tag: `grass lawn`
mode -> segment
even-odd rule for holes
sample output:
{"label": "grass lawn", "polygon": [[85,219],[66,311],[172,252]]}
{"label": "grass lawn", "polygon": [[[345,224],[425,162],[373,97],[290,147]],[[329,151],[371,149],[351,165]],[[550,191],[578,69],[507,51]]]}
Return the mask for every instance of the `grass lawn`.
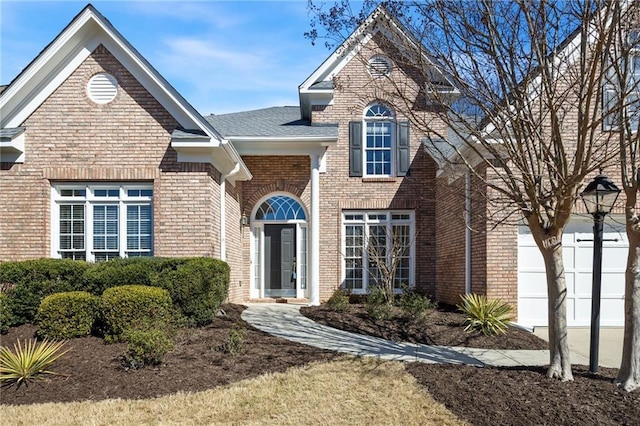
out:
{"label": "grass lawn", "polygon": [[[176,349],[167,355],[163,365],[134,371],[124,371],[119,360],[124,350],[124,344],[106,345],[100,338],[90,337],[69,340],[70,351],[53,366],[60,375],[47,377],[26,386],[0,388],[0,424],[263,424],[418,425],[441,424],[506,425],[640,425],[640,392],[629,394],[620,391],[612,384],[617,370],[602,368],[598,375],[590,375],[585,366],[574,366],[575,381],[564,383],[545,378],[545,368],[479,368],[470,366],[383,362],[371,359],[351,358],[268,335],[247,325],[240,317],[243,306],[225,305],[225,314],[206,327],[183,330],[179,335]],[[419,320],[398,317],[375,321],[360,307],[333,314],[322,306],[303,309],[305,315],[334,326],[393,339],[433,344],[451,344],[503,349],[538,348],[541,343],[533,336],[514,329],[505,336],[493,339],[462,333],[455,313],[434,311]],[[234,326],[246,329],[243,353],[232,355],[219,351]],[[2,337],[2,344],[11,346],[15,340],[33,336],[36,327],[26,325],[12,329]]]}

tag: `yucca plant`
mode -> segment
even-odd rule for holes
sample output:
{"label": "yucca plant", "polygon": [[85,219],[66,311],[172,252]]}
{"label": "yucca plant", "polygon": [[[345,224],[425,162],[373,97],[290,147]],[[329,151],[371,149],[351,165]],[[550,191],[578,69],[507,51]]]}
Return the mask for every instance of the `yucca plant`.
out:
{"label": "yucca plant", "polygon": [[513,308],[508,304],[498,299],[489,300],[485,295],[467,294],[462,296],[462,304],[456,306],[466,317],[463,325],[466,325],[465,331],[470,332],[478,330],[487,336],[501,334],[505,334],[513,318],[512,317]]}
{"label": "yucca plant", "polygon": [[16,384],[18,387],[23,384],[27,385],[29,381],[35,380],[39,375],[46,374],[58,374],[48,369],[54,362],[70,350],[61,350],[67,341],[50,341],[46,339],[40,342],[30,339],[24,342],[24,346],[18,341],[14,346],[14,351],[11,351],[8,347],[0,346],[0,384],[5,385]]}

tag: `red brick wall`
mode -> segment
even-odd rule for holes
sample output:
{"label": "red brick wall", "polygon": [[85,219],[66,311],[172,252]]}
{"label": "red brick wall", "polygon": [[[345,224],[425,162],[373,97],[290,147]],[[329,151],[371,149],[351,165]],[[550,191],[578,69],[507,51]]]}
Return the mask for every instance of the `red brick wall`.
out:
{"label": "red brick wall", "polygon": [[[431,294],[435,294],[436,258],[436,246],[435,235],[436,219],[434,182],[436,169],[435,162],[424,152],[421,141],[424,135],[416,126],[411,125],[411,162],[410,175],[406,177],[375,179],[349,177],[349,121],[362,119],[366,107],[372,103],[382,101],[396,107],[398,121],[405,119],[398,104],[380,80],[374,81],[366,69],[367,58],[380,53],[390,57],[396,53],[387,49],[382,39],[375,37],[362,52],[336,75],[333,104],[325,107],[316,107],[312,114],[313,122],[339,123],[339,135],[337,145],[330,147],[326,154],[327,166],[326,173],[320,175],[321,224],[320,237],[321,281],[320,297],[325,301],[341,283],[342,256],[341,251],[341,223],[343,211],[355,209],[403,209],[415,211],[416,229],[418,233],[416,242],[415,283],[418,289]],[[416,91],[416,83],[401,66],[395,65],[391,77],[402,86]]]}
{"label": "red brick wall", "polygon": [[438,301],[453,304],[459,303],[459,295],[464,293],[465,289],[465,233],[467,224],[465,222],[465,177],[463,176],[451,181],[452,177],[448,175],[441,175],[436,181],[436,192],[437,196],[436,211],[436,280],[437,284],[436,297]]}
{"label": "red brick wall", "polygon": [[[15,260],[50,256],[50,184],[63,181],[145,181],[154,183],[154,222],[155,254],[161,256],[191,256],[196,255],[217,256],[219,252],[219,173],[207,164],[177,163],[175,151],[170,148],[170,134],[179,124],[103,46],[99,46],[54,92],[25,122],[26,159],[24,164],[2,164],[0,171],[0,260]],[[99,72],[108,72],[118,80],[119,90],[115,100],[105,105],[96,105],[86,96],[86,85],[91,76]]]}

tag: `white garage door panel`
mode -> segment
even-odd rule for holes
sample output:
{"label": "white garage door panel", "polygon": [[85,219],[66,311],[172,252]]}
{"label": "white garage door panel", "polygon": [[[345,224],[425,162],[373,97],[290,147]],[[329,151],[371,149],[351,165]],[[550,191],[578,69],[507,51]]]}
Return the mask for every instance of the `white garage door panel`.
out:
{"label": "white garage door panel", "polygon": [[[589,220],[576,219],[566,227],[563,237],[563,256],[567,286],[567,321],[570,326],[590,326],[591,308],[593,242],[593,222]],[[542,326],[547,325],[546,277],[543,259],[528,228],[521,225],[518,237],[519,244],[518,255],[518,322],[530,326]],[[624,273],[626,266],[628,244],[623,224],[607,223],[605,226],[603,251],[601,312],[601,326],[623,326],[624,308]]]}
{"label": "white garage door panel", "polygon": [[[520,303],[518,309],[518,315],[527,318],[533,323],[538,323],[547,322],[547,300],[546,296],[541,298],[529,297],[527,298],[526,303]],[[517,321],[521,323],[521,321]]]}

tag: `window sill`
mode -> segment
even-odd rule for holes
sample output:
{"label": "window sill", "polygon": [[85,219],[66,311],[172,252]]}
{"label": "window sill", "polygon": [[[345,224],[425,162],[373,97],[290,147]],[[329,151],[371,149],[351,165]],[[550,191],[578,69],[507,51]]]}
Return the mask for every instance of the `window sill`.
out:
{"label": "window sill", "polygon": [[378,182],[389,182],[394,183],[392,182],[397,182],[399,178],[395,177],[363,177],[362,180],[363,183]]}

